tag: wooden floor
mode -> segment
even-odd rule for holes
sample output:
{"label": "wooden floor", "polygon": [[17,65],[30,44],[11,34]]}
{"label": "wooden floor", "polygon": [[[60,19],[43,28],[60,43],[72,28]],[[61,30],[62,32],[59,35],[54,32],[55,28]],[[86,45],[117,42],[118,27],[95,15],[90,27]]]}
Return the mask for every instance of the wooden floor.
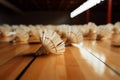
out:
{"label": "wooden floor", "polygon": [[75,46],[72,46],[66,47],[66,52],[62,55],[56,55],[52,54],[50,55],[34,56],[34,55],[41,45],[42,44],[20,44],[4,43],[0,43],[0,80],[24,80],[120,80],[120,47],[112,47],[110,41],[84,41],[83,43],[79,44],[72,44]]}

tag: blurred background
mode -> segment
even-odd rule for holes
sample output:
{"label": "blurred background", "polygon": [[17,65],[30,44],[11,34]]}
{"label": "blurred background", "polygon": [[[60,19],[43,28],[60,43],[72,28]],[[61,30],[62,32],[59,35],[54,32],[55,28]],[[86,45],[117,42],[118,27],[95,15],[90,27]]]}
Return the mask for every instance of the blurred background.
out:
{"label": "blurred background", "polygon": [[[77,16],[72,19],[70,17],[70,12],[72,11],[85,2],[87,0],[0,0],[0,24],[34,24],[86,24],[88,22],[93,22],[97,24],[97,25],[104,24],[108,23],[107,18],[108,20],[108,1],[110,0],[106,0],[102,2],[94,7],[83,13]],[[120,0],[111,0],[111,23],[113,23],[113,24],[118,21],[120,21]]]}

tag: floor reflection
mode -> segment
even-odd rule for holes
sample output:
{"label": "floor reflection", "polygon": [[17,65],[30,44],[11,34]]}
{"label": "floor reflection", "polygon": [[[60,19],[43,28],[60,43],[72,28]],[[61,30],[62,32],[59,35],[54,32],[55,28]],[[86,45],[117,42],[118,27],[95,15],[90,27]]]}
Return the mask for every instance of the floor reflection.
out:
{"label": "floor reflection", "polygon": [[[96,57],[92,55],[91,53],[88,52],[87,50],[83,47],[83,43],[80,43],[80,44],[72,44],[75,46],[79,49],[80,53],[84,59],[89,63],[89,65],[92,66],[95,72],[98,73],[98,74],[103,75],[105,70],[105,64],[103,62],[105,62],[106,59],[104,55],[99,55],[99,54],[95,53],[96,54]],[[101,60],[104,61],[102,62],[100,61]],[[97,58],[99,58],[98,60]],[[96,58],[96,57],[98,57]],[[100,59],[100,60],[99,59]]]}

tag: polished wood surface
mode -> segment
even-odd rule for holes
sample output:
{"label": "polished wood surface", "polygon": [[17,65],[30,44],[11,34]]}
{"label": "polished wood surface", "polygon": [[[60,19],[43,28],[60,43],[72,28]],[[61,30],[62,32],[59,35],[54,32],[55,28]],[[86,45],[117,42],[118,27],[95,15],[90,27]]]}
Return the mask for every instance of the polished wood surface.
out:
{"label": "polished wood surface", "polygon": [[29,68],[22,77],[21,80],[52,80],[119,80],[120,78],[117,74],[115,74],[112,70],[105,66],[105,64],[100,61],[96,58],[87,52],[83,53],[81,51],[81,55],[79,49],[75,47],[67,47],[64,55],[56,55],[42,56],[38,57]]}
{"label": "polished wood surface", "polygon": [[[0,65],[1,65],[5,63],[9,60],[13,58],[14,57],[19,54],[26,49],[30,48],[29,47],[28,45],[16,45],[18,44],[14,45],[15,44],[10,44],[4,48],[3,47],[0,51],[0,56],[1,54],[0,59]],[[24,48],[23,49],[23,47],[24,47]]]}
{"label": "polished wood surface", "polygon": [[[84,47],[88,49],[88,51],[89,51],[98,58],[105,63],[110,66],[113,70],[117,71],[120,76],[120,61],[119,63],[120,57],[120,47],[116,47],[111,45],[111,41],[109,40],[105,40],[107,41],[87,41],[84,43]],[[103,56],[106,60],[104,61],[99,57]]]}
{"label": "polished wood surface", "polygon": [[[34,57],[35,56],[33,56],[36,51],[38,50],[41,45],[40,44],[28,45],[21,45],[15,44],[14,47],[11,43],[11,47],[10,46],[6,46],[6,53],[3,53],[5,55],[2,55],[2,54],[1,52],[0,55],[0,61],[1,63],[5,62],[4,64],[0,65],[0,79],[3,80],[15,80],[18,76],[23,70],[30,62]],[[0,52],[3,50],[1,48]],[[4,57],[2,59],[2,56]],[[11,49],[9,49],[10,47]]]}
{"label": "polished wood surface", "polygon": [[[8,60],[3,64],[0,65],[0,79],[3,80],[12,80],[16,79],[30,62],[35,58],[33,62],[31,64],[19,78],[21,80],[120,80],[120,62],[119,64],[120,56],[120,47],[115,47],[111,46],[111,42],[109,41],[84,41],[83,43],[79,44],[73,44],[73,46],[66,47],[66,50],[64,54],[60,55],[48,54],[50,55],[43,55],[35,57],[34,56],[33,54],[38,50],[41,45],[40,44],[22,45],[14,44],[10,44],[10,46],[5,43],[0,43],[3,45],[0,45],[1,46],[7,46],[2,48],[0,48],[0,52],[4,52],[5,50],[5,48],[9,50],[10,51],[6,51],[6,56],[10,57],[12,57],[7,55],[10,54],[14,54],[15,56]],[[3,61],[7,58],[2,55],[2,53],[0,53],[0,58],[2,60],[1,58],[4,57]],[[16,47],[14,46],[12,45],[16,45]],[[15,49],[16,50],[18,51],[15,52]],[[17,54],[16,56],[15,54],[15,53]]]}

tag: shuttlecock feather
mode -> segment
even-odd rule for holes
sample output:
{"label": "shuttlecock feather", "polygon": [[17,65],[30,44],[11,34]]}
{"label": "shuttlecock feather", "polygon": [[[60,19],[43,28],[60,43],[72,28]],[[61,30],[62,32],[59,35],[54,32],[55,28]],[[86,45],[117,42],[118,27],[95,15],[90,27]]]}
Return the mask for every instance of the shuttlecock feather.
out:
{"label": "shuttlecock feather", "polygon": [[45,54],[53,53],[56,54],[60,54],[64,53],[65,49],[65,45],[63,41],[57,33],[51,30],[45,30],[42,32],[40,32],[40,37],[42,45],[42,46],[38,51],[36,54],[36,55]]}

